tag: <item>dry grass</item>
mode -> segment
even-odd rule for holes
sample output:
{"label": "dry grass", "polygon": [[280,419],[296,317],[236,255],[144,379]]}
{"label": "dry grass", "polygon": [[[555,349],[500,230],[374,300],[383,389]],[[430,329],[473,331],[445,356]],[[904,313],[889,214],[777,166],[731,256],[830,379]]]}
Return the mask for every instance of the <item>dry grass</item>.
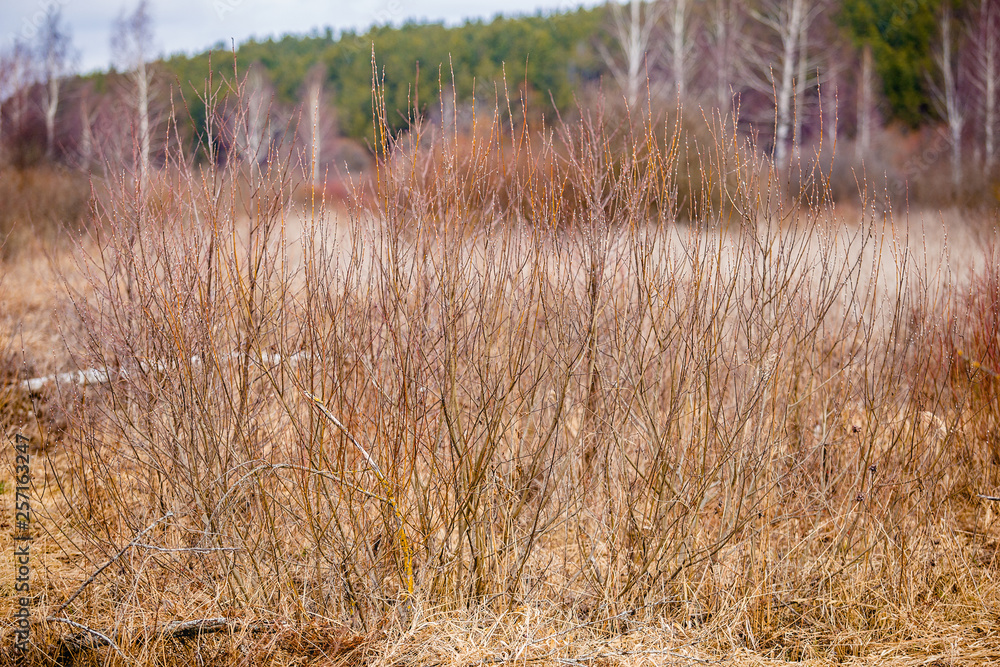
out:
{"label": "dry grass", "polygon": [[87,177],[83,174],[56,167],[42,167],[20,170],[7,167],[3,170],[0,179],[0,233],[0,256],[8,260],[38,254],[61,235],[75,232],[89,217],[90,186]]}
{"label": "dry grass", "polygon": [[[795,198],[783,189],[784,178],[722,122],[709,123],[696,171],[680,160],[684,128],[590,117],[554,130],[514,127],[492,112],[477,118],[468,137],[443,126],[398,140],[377,136],[378,168],[370,192],[336,216],[317,198],[291,199],[295,177],[278,165],[197,170],[179,149],[146,192],[130,183],[111,184],[58,303],[69,363],[114,369],[114,382],[80,391],[65,386],[48,397],[68,415],[61,442],[35,451],[34,645],[24,664],[551,664],[824,664],[973,665],[998,656],[997,507],[977,497],[998,485],[998,264],[956,220],[947,222],[949,262],[935,221],[900,220],[871,203],[846,213],[832,208],[819,173],[802,173]],[[226,632],[172,638],[170,622],[228,618]],[[101,631],[115,646],[92,640],[79,626]],[[680,181],[690,197],[681,211],[676,198]],[[0,612],[9,618],[16,601],[8,595]]]}

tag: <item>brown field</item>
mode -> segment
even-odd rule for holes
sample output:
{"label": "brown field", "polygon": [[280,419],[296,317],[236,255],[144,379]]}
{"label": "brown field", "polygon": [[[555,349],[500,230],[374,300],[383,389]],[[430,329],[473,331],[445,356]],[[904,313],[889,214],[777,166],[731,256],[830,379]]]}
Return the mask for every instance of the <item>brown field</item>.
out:
{"label": "brown field", "polygon": [[[83,230],[32,240],[15,226],[0,266],[0,413],[5,434],[1,525],[5,553],[15,553],[14,434],[27,436],[31,455],[31,646],[23,656],[13,650],[15,567],[0,569],[5,636],[0,661],[26,664],[737,665],[811,664],[978,665],[1000,662],[1000,503],[979,497],[1000,495],[1000,273],[994,216],[962,210],[895,214],[872,198],[851,206],[831,203],[822,173],[805,170],[795,186],[720,121],[709,129],[715,144],[690,152],[678,123],[613,131],[599,118],[545,134],[506,126],[494,116],[460,138],[443,127],[378,147],[378,170],[347,207],[328,208],[279,165],[197,168],[179,151],[147,184],[99,182]],[[24,389],[27,378],[97,368],[109,381]]]}

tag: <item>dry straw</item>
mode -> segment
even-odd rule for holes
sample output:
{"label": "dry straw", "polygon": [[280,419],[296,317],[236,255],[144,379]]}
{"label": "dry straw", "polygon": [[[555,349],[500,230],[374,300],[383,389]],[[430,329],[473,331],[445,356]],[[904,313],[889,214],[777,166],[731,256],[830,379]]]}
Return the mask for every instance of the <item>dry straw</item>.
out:
{"label": "dry straw", "polygon": [[[46,566],[39,569],[38,615],[61,619],[42,630],[29,664],[75,658],[108,664],[320,659],[412,664],[679,660],[872,660],[973,664],[994,649],[996,509],[976,498],[997,486],[998,382],[985,369],[998,367],[991,301],[966,298],[924,264],[889,212],[869,207],[845,224],[828,199],[824,174],[803,156],[796,190],[729,121],[710,119],[694,134],[673,114],[582,109],[574,116],[536,125],[517,100],[459,111],[462,127],[414,117],[410,134],[390,136],[378,84],[374,87],[376,174],[347,210],[327,211],[320,197],[298,200],[295,153],[277,150],[269,162],[200,164],[170,134],[167,163],[144,190],[128,179],[108,184],[79,257],[88,291],[70,294],[69,346],[78,368],[105,369],[107,381],[85,388],[41,388],[71,414],[64,443],[47,454],[37,496]],[[222,114],[223,91],[206,88],[210,121],[203,149],[249,141],[243,90],[237,82]],[[974,294],[993,295],[997,265],[988,263],[965,286]],[[67,623],[99,632],[110,641],[87,648],[66,638]],[[173,636],[163,630],[183,621],[202,634]]]}

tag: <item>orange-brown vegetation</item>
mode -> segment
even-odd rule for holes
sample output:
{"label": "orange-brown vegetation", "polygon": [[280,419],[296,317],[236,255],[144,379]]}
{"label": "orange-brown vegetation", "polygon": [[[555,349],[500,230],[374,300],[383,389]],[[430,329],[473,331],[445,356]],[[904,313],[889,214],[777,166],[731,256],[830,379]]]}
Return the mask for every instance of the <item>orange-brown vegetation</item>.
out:
{"label": "orange-brown vegetation", "polygon": [[[296,178],[280,165],[197,169],[178,153],[145,189],[127,181],[106,183],[85,237],[51,252],[52,287],[43,297],[51,319],[31,318],[24,273],[44,274],[37,261],[4,262],[3,423],[7,437],[31,426],[33,461],[32,642],[23,664],[715,664],[985,664],[999,656],[998,505],[1000,450],[1000,275],[992,249],[980,242],[993,221],[963,228],[962,213],[949,218],[946,241],[934,220],[902,219],[871,199],[846,213],[831,204],[823,171],[803,168],[792,192],[787,177],[721,120],[709,122],[696,149],[683,127],[635,118],[620,128],[595,115],[554,128],[523,129],[490,112],[463,135],[441,126],[377,143],[378,163],[367,192],[337,211],[292,186]],[[111,381],[84,387],[57,385],[34,397],[19,386],[27,367],[56,372],[70,367],[106,369]],[[43,335],[25,328],[60,332],[59,362],[40,359]],[[9,619],[18,601],[8,594],[0,610]],[[1,514],[10,529],[12,499]],[[8,642],[0,660],[16,658]]]}

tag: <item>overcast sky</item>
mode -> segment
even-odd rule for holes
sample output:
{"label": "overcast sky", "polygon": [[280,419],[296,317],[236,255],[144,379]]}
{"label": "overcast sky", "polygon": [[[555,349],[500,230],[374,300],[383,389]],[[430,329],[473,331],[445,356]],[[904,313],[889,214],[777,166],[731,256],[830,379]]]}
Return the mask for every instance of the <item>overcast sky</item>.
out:
{"label": "overcast sky", "polygon": [[[439,21],[454,25],[468,18],[490,18],[501,12],[508,15],[572,9],[584,4],[590,7],[599,3],[595,0],[393,0],[192,0],[152,0],[151,6],[154,23],[157,51],[165,55],[181,52],[194,53],[202,51],[221,41],[228,45],[233,38],[238,44],[253,36],[263,38],[290,33],[306,33],[330,26],[336,31],[349,28],[364,29],[376,23],[400,24],[409,19]],[[109,41],[112,23],[124,9],[132,11],[138,0],[0,0],[0,47],[8,48],[18,36],[31,41],[48,5],[62,6],[64,22],[70,27],[73,44],[79,54],[78,69],[83,72],[107,68],[111,61]]]}

